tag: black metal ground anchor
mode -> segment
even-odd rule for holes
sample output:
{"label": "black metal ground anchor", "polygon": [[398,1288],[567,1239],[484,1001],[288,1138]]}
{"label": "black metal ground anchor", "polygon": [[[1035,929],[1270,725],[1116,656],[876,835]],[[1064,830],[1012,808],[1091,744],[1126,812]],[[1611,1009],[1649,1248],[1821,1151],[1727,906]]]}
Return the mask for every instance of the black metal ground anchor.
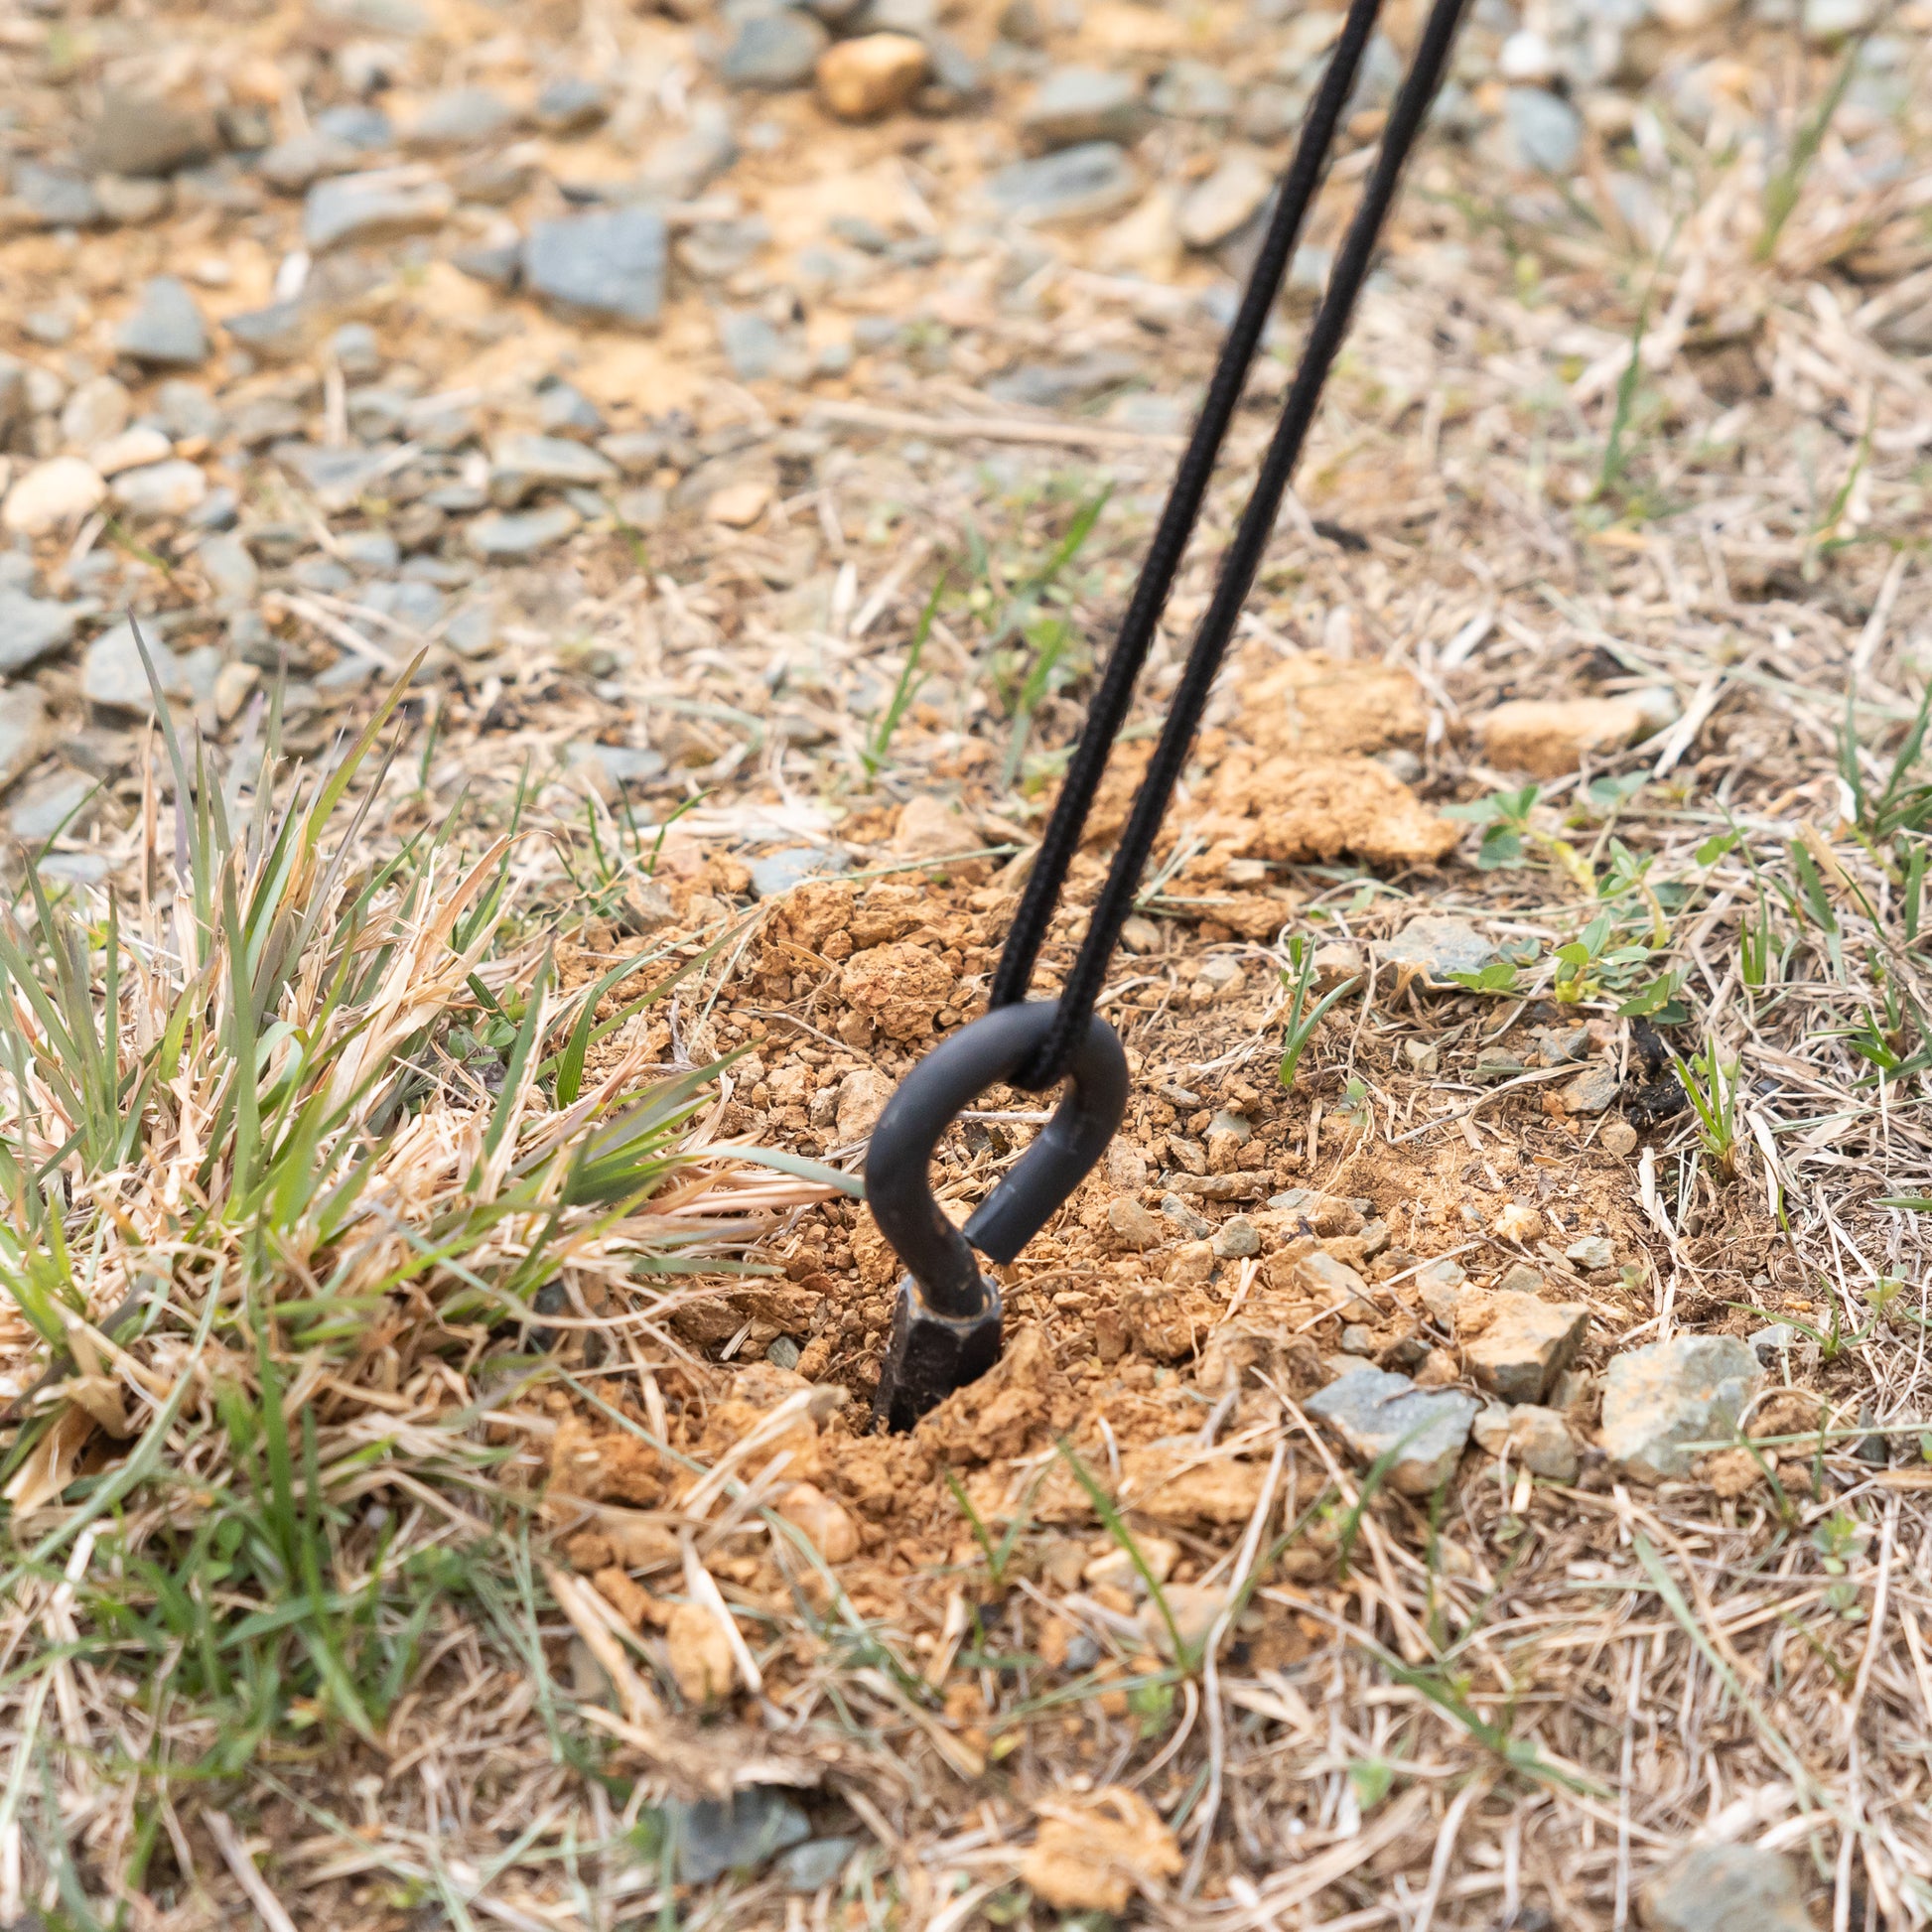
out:
{"label": "black metal ground anchor", "polygon": [[959,1230],[933,1200],[928,1165],[938,1140],[965,1106],[995,1084],[1014,1083],[1045,1042],[1057,1010],[1047,1002],[999,1008],[946,1038],[908,1073],[874,1128],[866,1162],[867,1195],[876,1223],[909,1270],[900,1285],[873,1414],[891,1430],[905,1430],[947,1395],[983,1375],[1000,1356],[1002,1311],[997,1287],[982,1274],[977,1253],[1009,1263],[1065,1201],[1105,1152],[1125,1112],[1130,1080],[1124,1049],[1110,1025],[1092,1016],[1069,1062],[1067,1092],[1050,1120],[1002,1183]]}

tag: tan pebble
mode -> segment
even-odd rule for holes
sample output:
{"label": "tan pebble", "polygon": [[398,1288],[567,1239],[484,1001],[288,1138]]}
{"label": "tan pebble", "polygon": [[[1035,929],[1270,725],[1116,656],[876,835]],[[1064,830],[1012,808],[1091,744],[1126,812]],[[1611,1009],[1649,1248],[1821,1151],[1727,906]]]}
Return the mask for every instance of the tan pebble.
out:
{"label": "tan pebble", "polygon": [[10,532],[34,536],[76,522],[99,506],[106,492],[105,482],[91,466],[77,457],[59,457],[32,467],[14,483],[7,496],[0,520]]}
{"label": "tan pebble", "polygon": [[820,99],[828,110],[841,119],[857,121],[876,118],[903,107],[926,76],[930,58],[924,45],[912,36],[883,31],[834,44],[819,57],[816,69]]}
{"label": "tan pebble", "polygon": [[1607,1152],[1621,1157],[1629,1155],[1636,1147],[1638,1137],[1634,1128],[1625,1120],[1614,1120],[1605,1126],[1600,1137],[1600,1144]]}
{"label": "tan pebble", "polygon": [[769,505],[772,493],[770,485],[762,481],[752,480],[723,487],[707,500],[706,514],[713,521],[735,528],[745,528],[757,522]]}
{"label": "tan pebble", "polygon": [[217,717],[224,723],[230,722],[239,712],[260,677],[255,665],[242,662],[235,662],[221,666],[216,675],[214,686],[214,704]]}
{"label": "tan pebble", "polygon": [[1494,1221],[1494,1231],[1499,1238],[1524,1242],[1535,1240],[1544,1231],[1541,1213],[1535,1208],[1513,1202],[1504,1206]]}
{"label": "tan pebble", "polygon": [[706,1704],[731,1693],[736,1679],[736,1664],[730,1644],[714,1613],[699,1604],[687,1602],[675,1605],[667,1620],[665,1637],[671,1671],[681,1693],[693,1704]]}
{"label": "tan pebble", "polygon": [[908,800],[899,812],[891,843],[892,852],[905,858],[935,858],[973,851],[980,842],[969,824],[955,809],[931,797],[920,795]]}
{"label": "tan pebble", "polygon": [[641,1628],[651,1615],[654,1599],[622,1570],[614,1565],[596,1571],[591,1580],[600,1594],[634,1629]]}
{"label": "tan pebble", "polygon": [[150,426],[138,425],[108,438],[88,451],[88,460],[100,477],[111,478],[124,471],[163,461],[173,453],[173,445],[165,433]]}
{"label": "tan pebble", "polygon": [[[1129,1550],[1115,1546],[1086,1564],[1081,1574],[1088,1586],[1112,1585],[1138,1594],[1146,1589],[1145,1579]],[[1158,1536],[1143,1535],[1135,1539],[1136,1547],[1148,1571],[1158,1584],[1166,1584],[1179,1558],[1179,1545]]]}
{"label": "tan pebble", "polygon": [[1539,777],[1555,777],[1576,769],[1587,756],[1619,749],[1668,725],[1678,713],[1675,701],[1668,691],[1654,690],[1613,697],[1554,701],[1510,700],[1478,720],[1476,727],[1491,764]]}
{"label": "tan pebble", "polygon": [[841,1564],[857,1555],[860,1543],[855,1523],[843,1505],[809,1482],[794,1483],[777,1506],[778,1515],[806,1535],[828,1564]]}

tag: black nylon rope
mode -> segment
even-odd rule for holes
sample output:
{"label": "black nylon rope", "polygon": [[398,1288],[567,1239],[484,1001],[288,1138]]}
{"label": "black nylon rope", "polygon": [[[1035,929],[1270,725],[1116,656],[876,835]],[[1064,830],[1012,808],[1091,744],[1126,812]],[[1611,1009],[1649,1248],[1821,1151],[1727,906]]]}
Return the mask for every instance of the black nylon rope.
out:
{"label": "black nylon rope", "polygon": [[1222,349],[1061,788],[1060,797],[1044,831],[994,974],[988,1004],[996,1009],[1023,1001],[1113,744],[1126,719],[1138,680],[1262,337],[1328,159],[1328,150],[1379,13],[1382,0],[1353,0],[1302,132],[1237,312]]}
{"label": "black nylon rope", "polygon": [[[1248,597],[1332,363],[1341,344],[1407,159],[1441,81],[1465,0],[1434,0],[1416,56],[1393,104],[1375,163],[1311,328],[1294,382],[1181,675],[1044,1045],[1016,1083],[1036,1091],[1057,1082],[1104,987],[1108,966],[1241,611]],[[1231,336],[1169,501],[1157,539],[1047,831],[993,981],[993,1005],[1023,998],[1051,912],[1204,489],[1206,479],[1276,288],[1261,278],[1265,252],[1243,300],[1242,319],[1259,304],[1253,339],[1230,373],[1238,336]],[[1340,99],[1311,159],[1312,113],[1291,170],[1290,183],[1305,182],[1300,211],[1286,184],[1269,242],[1285,227],[1291,239],[1313,190],[1340,105]],[[1344,26],[1344,38],[1361,23],[1363,41],[1376,9],[1359,0]],[[1345,50],[1338,47],[1316,104],[1327,103]],[[1231,391],[1218,425],[1209,418],[1227,375]],[[1040,870],[1051,852],[1057,871],[1049,878]],[[1285,239],[1276,282],[1287,262]]]}

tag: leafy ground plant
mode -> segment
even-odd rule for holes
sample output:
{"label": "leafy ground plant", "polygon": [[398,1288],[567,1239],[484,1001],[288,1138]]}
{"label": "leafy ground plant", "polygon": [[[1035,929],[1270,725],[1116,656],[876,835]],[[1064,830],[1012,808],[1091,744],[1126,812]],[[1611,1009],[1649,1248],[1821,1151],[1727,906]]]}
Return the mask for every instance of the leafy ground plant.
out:
{"label": "leafy ground plant", "polygon": [[[0,1476],[16,1548],[6,1571],[14,1743],[0,1814],[0,1923],[68,1892],[72,1923],[120,1923],[107,1900],[179,1898],[194,1887],[196,1820],[243,1770],[328,1764],[332,1790],[454,1652],[539,1654],[518,1442],[490,1429],[490,1415],[547,1369],[528,1339],[533,1318],[624,1285],[660,1319],[691,1257],[745,1246],[784,1202],[823,1194],[811,1179],[756,1177],[702,1132],[716,1068],[649,1078],[634,1018],[692,965],[641,953],[567,993],[556,990],[554,936],[515,902],[509,832],[463,851],[452,819],[371,863],[362,836],[386,777],[375,753],[406,680],[326,773],[283,771],[272,714],[263,746],[222,780],[168,726],[131,867],[137,890],[57,894],[36,875],[0,925],[0,1285],[12,1307],[12,1356],[31,1365],[3,1416],[11,1432]],[[550,1717],[559,1760],[597,1755],[560,1707]]]}

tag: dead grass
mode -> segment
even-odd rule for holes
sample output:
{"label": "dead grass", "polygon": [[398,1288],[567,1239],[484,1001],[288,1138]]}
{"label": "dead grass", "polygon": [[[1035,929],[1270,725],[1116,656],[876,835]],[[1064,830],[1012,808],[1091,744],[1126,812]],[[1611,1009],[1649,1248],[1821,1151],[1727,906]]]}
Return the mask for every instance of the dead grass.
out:
{"label": "dead grass", "polygon": [[[1249,618],[1249,664],[1316,647],[1408,671],[1424,697],[1417,788],[1518,829],[1500,864],[1379,878],[1351,862],[1267,868],[1283,930],[1246,940],[1215,920],[1253,872],[1186,873],[1207,788],[1179,806],[1149,951],[1123,961],[1108,1003],[1140,1059],[1135,1146],[1173,1180],[1173,1145],[1245,1082],[1269,1116],[1272,1177],[1372,1200],[1419,1253],[1564,1270],[1563,1241],[1498,1231],[1509,1206],[1612,1233],[1626,1271],[1592,1284],[1590,1365],[1675,1331],[1802,1321],[1823,1341],[1763,1403],[1756,1479],[1633,1487],[1596,1462],[1569,1485],[1473,1453],[1443,1494],[1405,1498],[1310,1428],[1287,1364],[1235,1349],[1259,1271],[1232,1270],[1196,1356],[1099,1359],[1114,1262],[1069,1215],[1013,1270],[1008,1302],[1034,1333],[1008,1378],[903,1444],[859,1435],[839,1380],[802,1389],[755,1359],[772,1335],[805,1336],[861,1391],[884,1292],[858,1220],[810,1166],[775,1179],[726,1151],[753,1133],[797,1161],[849,1152],[811,1104],[859,1067],[895,1074],[915,1045],[853,1028],[826,952],[767,959],[731,848],[829,830],[884,872],[895,800],[961,796],[983,845],[918,890],[968,995],[1076,713],[1088,639],[1118,605],[1166,449],[1109,448],[1114,492],[1080,555],[1053,561],[1095,481],[1002,487],[993,472],[874,450],[743,542],[674,531],[647,580],[613,536],[586,538],[573,629],[634,643],[624,705],[682,705],[697,802],[665,843],[550,782],[550,753],[611,719],[559,648],[531,649],[514,684],[452,683],[434,754],[371,769],[383,723],[297,798],[267,752],[161,750],[131,825],[92,840],[118,890],[35,884],[5,933],[4,1107],[14,1549],[1,1654],[0,1920],[188,1929],[251,1908],[269,1926],[974,1925],[1117,1910],[1179,1928],[1626,1926],[1646,1873],[1697,1833],[1791,1851],[1835,1929],[1932,1917],[1923,1205],[1932,1195],[1921,914],[1927,812],[1897,755],[1927,679],[1925,360],[1887,345],[1925,272],[1923,145],[1806,126],[1820,92],[1746,74],[1702,142],[1646,124],[1654,217],[1488,189],[1449,156],[1423,172],[1386,284],[1371,293],[1309,465],[1299,521]],[[1662,987],[1710,1104],[1649,1125],[1629,1161],[1477,1066],[1552,1019],[1588,1014],[1641,1061],[1624,1007]],[[1279,1094],[1288,938],[1372,942],[1422,907],[1464,911],[1527,955],[1516,983],[1435,999],[1379,967],[1313,1037],[1293,1093]],[[1671,688],[1680,722],[1526,798],[1469,733],[1499,698]],[[855,1852],[814,1895],[760,1874],[679,1883],[694,1802],[777,1789]],[[1053,271],[1059,338],[1128,333],[1141,292],[1075,265]],[[997,1095],[946,1158],[944,1192],[976,1199],[1021,1144]],[[885,421],[827,415],[841,433],[965,438],[960,398],[937,384]],[[1207,584],[1204,543],[1149,679],[1153,715]],[[638,949],[627,892],[660,855],[677,903]],[[908,662],[941,556],[963,562]],[[1212,724],[1244,735],[1242,672]],[[1199,969],[1213,958],[1247,975],[1228,998]],[[1167,323],[1193,367],[1209,333]]]}

